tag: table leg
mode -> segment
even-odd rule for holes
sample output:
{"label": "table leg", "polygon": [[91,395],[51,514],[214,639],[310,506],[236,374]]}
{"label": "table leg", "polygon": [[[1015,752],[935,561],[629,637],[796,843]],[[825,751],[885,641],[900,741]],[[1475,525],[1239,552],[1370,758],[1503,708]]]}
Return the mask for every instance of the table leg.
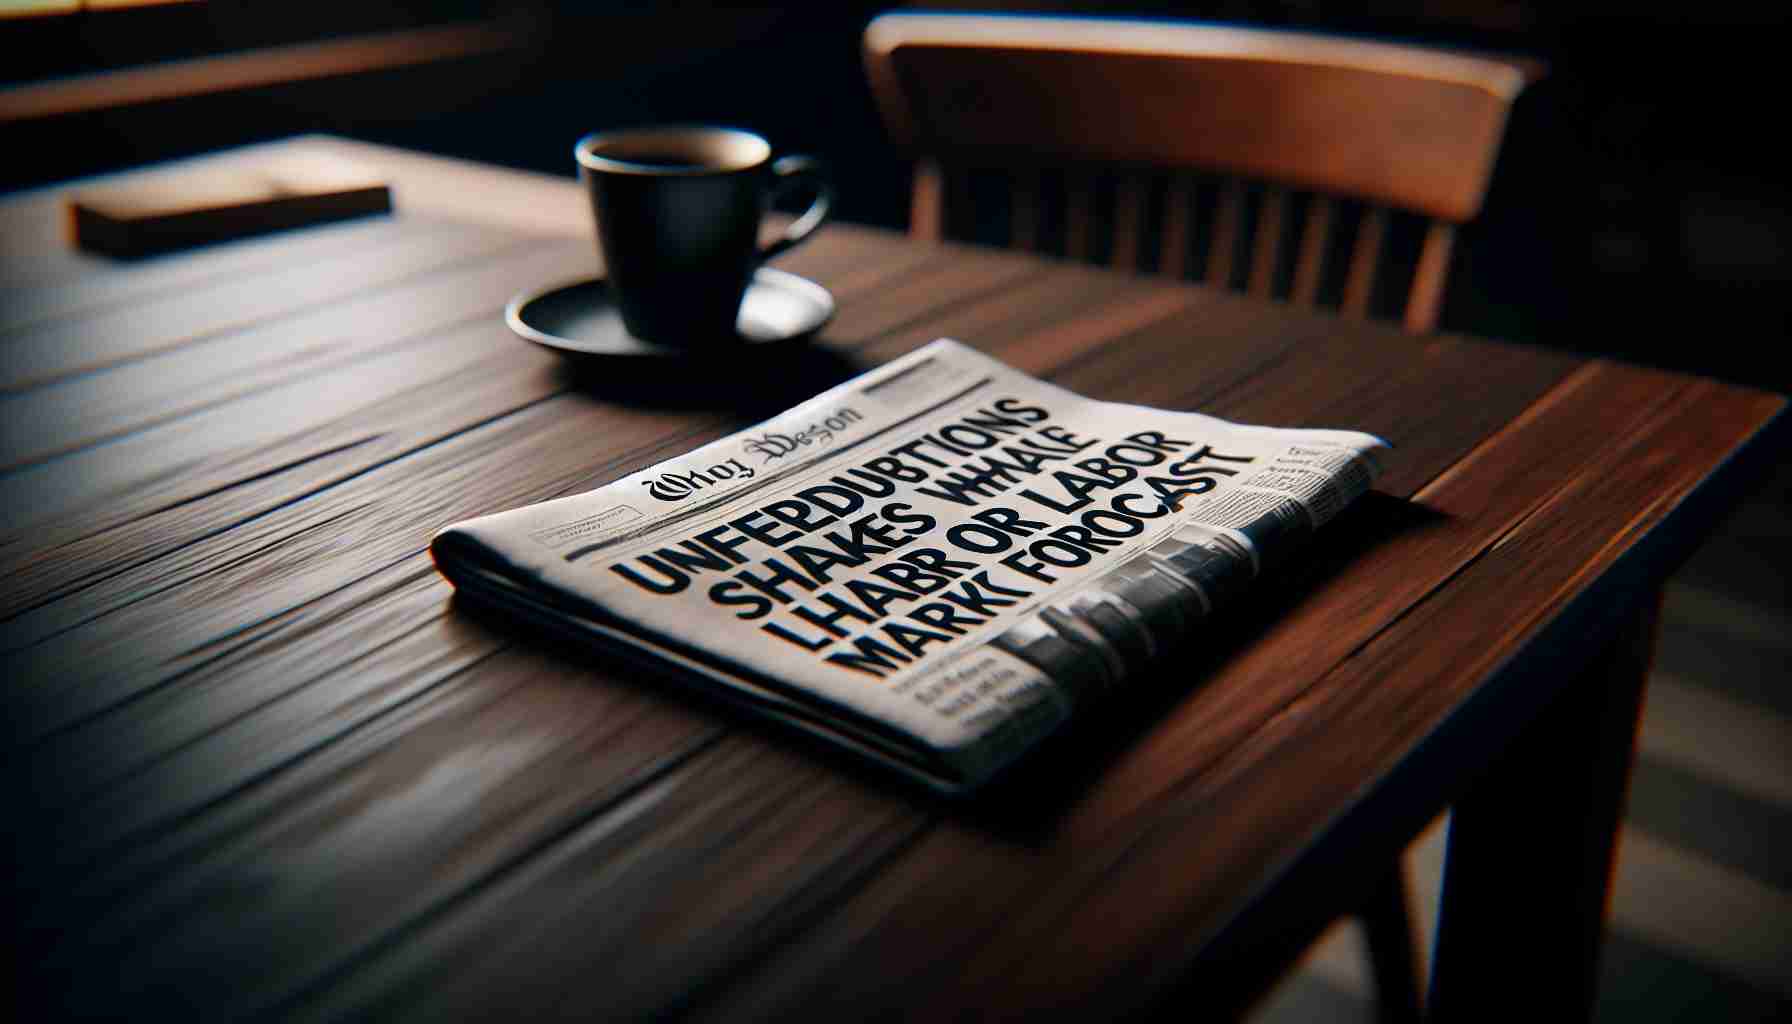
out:
{"label": "table leg", "polygon": [[1522,1019],[1546,1007],[1549,1020],[1588,1019],[1593,1009],[1616,841],[1632,761],[1643,690],[1652,656],[1659,597],[1657,592],[1627,621],[1611,644],[1524,732],[1485,778],[1453,808],[1428,1009],[1430,1019]]}
{"label": "table leg", "polygon": [[1414,922],[1403,859],[1396,855],[1389,871],[1371,892],[1368,902],[1358,914],[1364,929],[1374,980],[1378,1020],[1383,1024],[1411,1024],[1421,1019],[1420,971],[1414,938]]}

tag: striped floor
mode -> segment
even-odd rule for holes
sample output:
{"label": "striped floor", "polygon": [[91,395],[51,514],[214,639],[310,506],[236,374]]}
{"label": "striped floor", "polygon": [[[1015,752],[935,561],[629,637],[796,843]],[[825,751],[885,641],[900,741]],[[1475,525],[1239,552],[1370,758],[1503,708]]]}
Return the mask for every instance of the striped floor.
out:
{"label": "striped floor", "polygon": [[[1621,842],[1596,1018],[1605,1023],[1792,1021],[1792,466],[1769,479],[1669,583],[1654,670],[1651,676]],[[1372,988],[1355,925],[1337,925],[1252,1016],[1253,1024],[1373,1020]],[[1447,823],[1441,818],[1407,854],[1425,934],[1434,926]]]}

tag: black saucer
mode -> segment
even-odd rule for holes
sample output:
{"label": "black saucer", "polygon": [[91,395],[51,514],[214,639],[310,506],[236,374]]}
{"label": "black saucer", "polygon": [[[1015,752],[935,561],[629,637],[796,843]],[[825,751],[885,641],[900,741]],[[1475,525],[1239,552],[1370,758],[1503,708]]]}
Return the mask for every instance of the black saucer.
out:
{"label": "black saucer", "polygon": [[564,354],[587,357],[613,357],[659,359],[714,359],[747,346],[758,348],[808,337],[826,324],[835,313],[835,301],[825,288],[797,275],[761,266],[748,284],[736,325],[737,337],[717,344],[689,347],[660,345],[637,338],[627,331],[606,280],[598,277],[518,294],[506,307],[506,322],[519,337]]}

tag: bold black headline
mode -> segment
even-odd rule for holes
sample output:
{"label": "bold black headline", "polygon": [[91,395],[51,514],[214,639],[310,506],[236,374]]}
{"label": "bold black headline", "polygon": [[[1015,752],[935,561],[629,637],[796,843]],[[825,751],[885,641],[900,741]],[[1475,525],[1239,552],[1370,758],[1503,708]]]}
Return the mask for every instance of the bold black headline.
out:
{"label": "bold black headline", "polygon": [[[708,600],[774,636],[843,668],[884,677],[1033,596],[1039,584],[1049,584],[1145,531],[1148,522],[1178,510],[1184,497],[1206,493],[1250,459],[1147,430],[1114,442],[1079,436],[1051,423],[1047,409],[1005,397],[920,437],[693,536],[607,567],[638,588],[664,596],[705,587]],[[969,510],[947,524],[899,497],[922,495]]]}

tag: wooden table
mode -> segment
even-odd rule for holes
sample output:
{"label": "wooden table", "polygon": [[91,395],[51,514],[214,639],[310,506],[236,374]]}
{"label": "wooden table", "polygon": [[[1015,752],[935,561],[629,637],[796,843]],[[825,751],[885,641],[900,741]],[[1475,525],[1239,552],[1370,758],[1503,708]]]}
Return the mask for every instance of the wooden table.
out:
{"label": "wooden table", "polygon": [[398,214],[119,266],[73,254],[60,240],[56,191],[12,197],[3,217],[4,663],[14,919],[29,994],[65,1012],[411,1017],[911,1017],[1056,1009],[1104,1017],[1167,1002],[1219,1013],[1243,1007],[1320,927],[1369,893],[1403,844],[1447,804],[1455,807],[1434,1009],[1533,1007],[1553,983],[1588,987],[1657,587],[1762,460],[1782,397],[1627,365],[1456,336],[1421,337],[1186,286],[840,225],[781,264],[833,289],[841,311],[822,339],[821,378],[873,365],[946,334],[1083,393],[1258,422],[1368,429],[1397,445],[1378,492],[1330,529],[1324,546],[1166,668],[979,802],[948,804],[844,759],[458,610],[423,551],[431,532],[450,521],[594,487],[744,425],[749,410],[628,400],[509,335],[498,311],[518,289],[595,270],[583,201],[574,184],[329,140],[280,144],[351,153],[394,176]]}

